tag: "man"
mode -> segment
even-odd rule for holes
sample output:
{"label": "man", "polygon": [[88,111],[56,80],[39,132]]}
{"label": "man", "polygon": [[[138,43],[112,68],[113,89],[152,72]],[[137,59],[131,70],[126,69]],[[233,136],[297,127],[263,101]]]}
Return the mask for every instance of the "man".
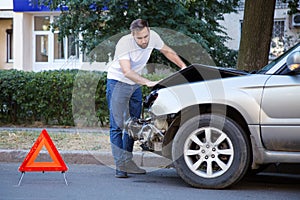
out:
{"label": "man", "polygon": [[108,69],[107,80],[107,98],[110,114],[110,136],[112,151],[116,167],[116,178],[128,178],[127,173],[142,174],[147,172],[143,169],[139,168],[132,160],[133,156],[132,153],[134,141],[129,137],[127,133],[123,131],[125,121],[130,117],[140,118],[142,105],[142,93],[140,85],[145,85],[152,88],[157,82],[151,81],[141,76],[141,72],[147,63],[153,49],[157,49],[161,52],[171,61],[181,68],[187,67],[184,63],[174,51],[164,43],[158,34],[149,28],[147,21],[141,19],[137,19],[132,22],[130,27],[131,33],[121,38],[116,45],[114,60]]}

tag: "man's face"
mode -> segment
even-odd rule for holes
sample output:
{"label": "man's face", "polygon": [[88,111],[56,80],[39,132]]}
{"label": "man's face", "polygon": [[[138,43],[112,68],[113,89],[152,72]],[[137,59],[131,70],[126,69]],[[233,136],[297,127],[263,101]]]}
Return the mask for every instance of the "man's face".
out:
{"label": "man's face", "polygon": [[147,48],[147,47],[149,43],[150,33],[149,28],[146,27],[144,28],[140,31],[134,31],[132,32],[134,39],[138,46],[142,48],[143,49]]}

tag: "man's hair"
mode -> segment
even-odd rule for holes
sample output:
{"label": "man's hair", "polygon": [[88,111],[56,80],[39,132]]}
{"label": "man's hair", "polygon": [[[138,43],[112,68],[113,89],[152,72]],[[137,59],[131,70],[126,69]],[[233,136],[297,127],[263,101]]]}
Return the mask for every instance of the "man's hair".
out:
{"label": "man's hair", "polygon": [[131,32],[138,31],[140,31],[146,27],[149,27],[148,22],[145,20],[141,19],[137,19],[135,20],[131,23],[130,28]]}

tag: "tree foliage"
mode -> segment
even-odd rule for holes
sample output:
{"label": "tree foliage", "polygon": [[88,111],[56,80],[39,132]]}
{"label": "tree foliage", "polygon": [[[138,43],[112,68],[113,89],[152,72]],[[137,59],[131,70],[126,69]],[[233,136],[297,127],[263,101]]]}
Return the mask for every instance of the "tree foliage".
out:
{"label": "tree foliage", "polygon": [[[229,13],[234,11],[238,4],[238,0],[220,0],[216,1],[206,0],[134,0],[114,0],[110,1],[106,0],[39,0],[39,3],[50,6],[52,10],[58,8],[62,11],[60,16],[52,26],[60,30],[60,38],[70,35],[81,35],[81,38],[77,38],[77,42],[83,50],[89,52],[102,42],[117,34],[127,32],[130,24],[135,19],[142,18],[148,21],[151,27],[156,27],[165,28],[180,32],[192,38],[208,52],[217,65],[228,66],[235,66],[236,53],[225,46],[224,42],[229,39],[225,32],[223,27],[217,21],[222,20],[225,13]],[[174,43],[181,41],[176,40]],[[172,46],[176,44],[168,44]]]}
{"label": "tree foliage", "polygon": [[292,14],[299,12],[299,0],[282,0],[283,3],[288,3],[289,11],[289,12],[287,13]]}

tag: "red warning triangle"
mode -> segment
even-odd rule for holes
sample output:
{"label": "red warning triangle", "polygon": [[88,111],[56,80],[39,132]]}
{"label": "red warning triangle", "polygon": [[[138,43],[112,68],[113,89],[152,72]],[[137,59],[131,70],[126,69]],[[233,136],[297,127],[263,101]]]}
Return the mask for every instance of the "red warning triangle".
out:
{"label": "red warning triangle", "polygon": [[[30,151],[19,168],[19,171],[23,172],[28,171],[60,171],[64,172],[68,170],[68,169],[62,158],[56,148],[49,135],[45,129],[41,132],[41,133],[32,147]],[[49,154],[53,161],[54,162],[35,162],[35,161],[41,150],[44,146],[45,146],[48,151]]]}

